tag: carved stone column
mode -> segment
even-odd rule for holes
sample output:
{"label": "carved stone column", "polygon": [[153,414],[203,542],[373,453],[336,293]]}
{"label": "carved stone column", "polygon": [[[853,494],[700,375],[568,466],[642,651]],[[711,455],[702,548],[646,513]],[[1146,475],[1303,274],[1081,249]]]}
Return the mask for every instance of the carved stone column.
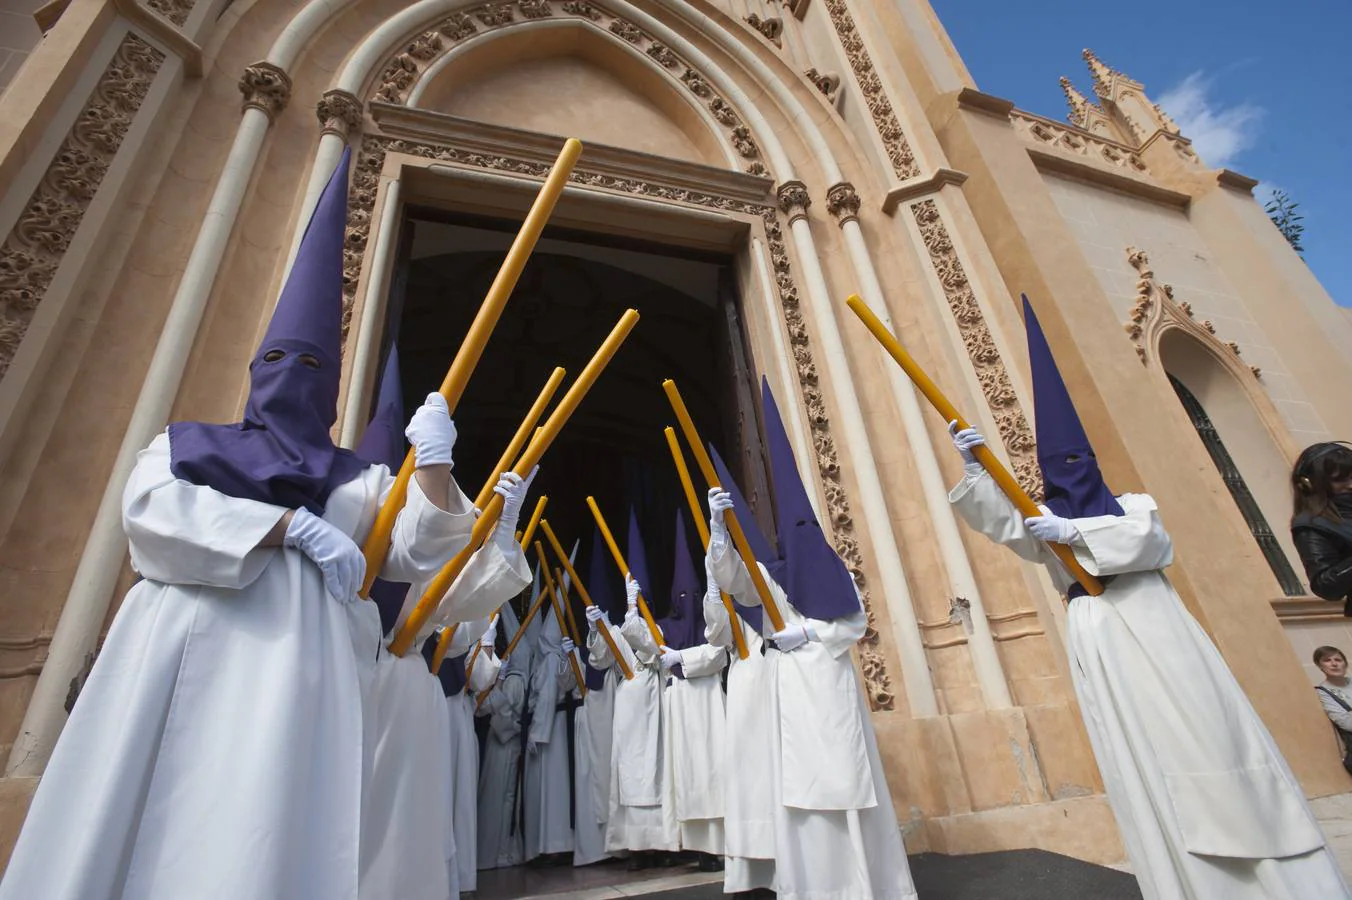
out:
{"label": "carved stone column", "polygon": [[836,220],[838,225],[842,227],[849,222],[857,222],[861,200],[854,186],[847,182],[840,182],[830,188],[827,193],[827,209]]}
{"label": "carved stone column", "polygon": [[363,120],[363,103],[352,93],[339,89],[327,90],[315,108],[324,135],[332,134],[346,142],[350,134],[360,128]]}
{"label": "carved stone column", "polygon": [[239,83],[239,88],[244,98],[243,105],[244,110],[252,108],[260,110],[267,116],[270,123],[284,109],[290,99],[292,84],[290,77],[283,69],[269,62],[262,61],[249,65],[246,69]]}
{"label": "carved stone column", "polygon": [[795,180],[782,183],[777,190],[777,198],[779,207],[786,215],[790,227],[796,220],[807,218],[807,211],[812,203],[805,184],[800,181]]}

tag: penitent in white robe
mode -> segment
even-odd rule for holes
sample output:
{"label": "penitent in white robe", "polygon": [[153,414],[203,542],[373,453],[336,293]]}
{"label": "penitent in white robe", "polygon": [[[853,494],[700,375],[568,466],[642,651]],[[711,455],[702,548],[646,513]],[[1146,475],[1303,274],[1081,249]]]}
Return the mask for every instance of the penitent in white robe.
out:
{"label": "penitent in white robe", "polygon": [[[362,752],[362,709],[346,604],[329,596],[318,568],[298,550],[257,546],[287,510],[269,504],[234,498],[172,476],[168,435],[158,436],[140,456],[124,493],[123,517],[134,567],[143,577],[129,592],[47,767],[0,889],[5,900],[57,900],[193,898],[197,900],[284,897],[300,900],[351,900],[356,897]],[[473,519],[467,499],[459,516],[435,508],[413,482],[383,569],[394,578],[423,579],[465,543]],[[323,518],[361,544],[392,479],[379,465],[331,492]]]}
{"label": "penitent in white robe", "polygon": [[[474,707],[478,694],[493,684],[499,671],[500,662],[492,650],[484,649],[476,654],[471,650],[472,668],[467,671],[467,690],[446,698],[450,739],[450,809],[455,851],[451,872],[453,892],[471,892],[477,890],[477,798],[479,771],[479,749],[474,724]],[[448,657],[463,651],[472,634],[475,641],[488,626],[484,619],[475,624],[462,626],[453,639]]]}
{"label": "penitent in white robe", "polygon": [[520,767],[523,754],[521,728],[525,708],[529,673],[529,656],[523,649],[517,650],[504,666],[496,685],[485,701],[490,723],[478,787],[478,869],[491,869],[518,865],[524,862],[523,834],[518,822]]}
{"label": "penitent in white robe", "polygon": [[[362,811],[360,894],[363,900],[443,900],[450,895],[449,866],[457,854],[450,816],[449,713],[440,683],[428,670],[426,662],[418,650],[432,631],[430,622],[416,637],[409,654],[399,659],[386,652],[378,659],[373,711],[376,743]],[[504,602],[529,582],[529,573],[519,548],[513,543],[506,554],[491,540],[472,555],[465,568],[441,599],[435,620],[454,618],[460,611]],[[408,595],[393,632],[398,632],[423,593],[417,584]]]}
{"label": "penitent in white robe", "polygon": [[574,848],[573,828],[570,822],[571,787],[570,782],[570,755],[572,751],[568,741],[568,710],[562,706],[575,683],[575,677],[561,646],[561,636],[556,616],[548,612],[542,628],[532,669],[530,695],[531,722],[527,739],[528,754],[525,766],[525,829],[524,852],[527,861],[541,855],[572,852]]}
{"label": "penitent in white robe", "polygon": [[[1082,537],[1071,545],[1080,564],[1094,576],[1115,576],[1099,597],[1077,597],[1069,605],[1067,639],[1073,681],[1086,726],[1130,860],[1145,900],[1347,897],[1347,889],[1294,776],[1216,648],[1187,610],[1161,570],[1172,562],[1172,545],[1149,495],[1127,494],[1117,499],[1126,515],[1073,519]],[[1047,547],[1027,531],[1022,517],[987,474],[967,475],[949,497],[968,525],[1029,560],[1045,564],[1062,591],[1073,583]]]}
{"label": "penitent in white robe", "polygon": [[[611,750],[610,794],[607,815],[606,846],[607,852],[660,850],[673,851],[679,849],[679,828],[665,779],[669,766],[662,737],[662,700],[663,678],[656,648],[642,618],[633,615],[618,630],[602,619],[599,625],[608,629],[634,677],[627,680],[619,673],[615,686]],[[588,637],[588,651],[593,667],[606,668],[616,660],[598,630],[591,630]]]}
{"label": "penitent in white robe", "polygon": [[[809,624],[819,637],[788,653],[771,650],[766,657],[770,670],[771,765],[775,795],[775,889],[780,900],[913,900],[916,895],[871,724],[849,652],[867,629],[864,611],[830,621],[805,618],[792,605],[784,591],[758,563],[787,625]],[[760,603],[745,567],[723,538],[711,542],[710,555],[716,582],[745,606]],[[761,623],[767,637],[773,628],[767,615]]]}
{"label": "penitent in white robe", "polygon": [[707,643],[679,650],[684,678],[672,676],[664,692],[666,722],[664,729],[671,769],[670,788],[680,829],[681,849],[721,856],[726,852],[723,826],[727,737],[725,701],[721,675],[729,654],[720,646]]}
{"label": "penitent in white robe", "polygon": [[749,649],[745,661],[737,656],[729,617],[720,597],[704,599],[705,636],[708,643],[725,648],[730,658],[726,690],[726,739],[718,748],[724,773],[725,894],[773,888],[774,878],[776,800],[775,779],[764,755],[772,745],[774,730],[771,720],[772,673],[761,636],[739,618],[735,620]]}
{"label": "penitent in white robe", "polygon": [[609,768],[611,731],[613,720],[613,687],[609,670],[602,688],[589,690],[573,714],[575,719],[575,741],[574,752],[576,779],[574,786],[575,807],[573,865],[577,867],[590,865],[610,857],[605,848],[605,833],[608,810]]}

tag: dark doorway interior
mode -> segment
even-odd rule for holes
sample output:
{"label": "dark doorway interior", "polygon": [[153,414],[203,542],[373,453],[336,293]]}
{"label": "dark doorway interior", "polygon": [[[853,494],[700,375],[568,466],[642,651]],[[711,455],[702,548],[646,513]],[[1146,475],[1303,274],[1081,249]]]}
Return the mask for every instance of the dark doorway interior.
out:
{"label": "dark doorway interior", "polygon": [[[687,511],[662,429],[674,422],[660,382],[675,378],[703,436],[718,446],[757,509],[764,528],[773,520],[763,486],[766,480],[759,436],[758,389],[749,365],[728,259],[550,229],[533,254],[457,410],[456,476],[467,495],[474,496],[555,365],[568,371],[562,394],[627,307],[639,309],[640,323],[545,458],[528,506],[543,492],[550,496],[546,515],[565,544],[581,538],[578,570],[586,574],[593,526],[584,498],[594,494],[621,546],[627,549],[627,521],[631,505],[638,515],[653,583],[644,587],[656,615],[663,615],[668,604],[676,510]],[[428,391],[436,389],[498,269],[519,223],[452,216],[437,210],[412,209],[405,219],[382,356],[397,335],[406,412],[410,414]],[[687,534],[699,566],[697,536],[691,527]],[[614,590],[620,590],[619,573],[610,565]]]}

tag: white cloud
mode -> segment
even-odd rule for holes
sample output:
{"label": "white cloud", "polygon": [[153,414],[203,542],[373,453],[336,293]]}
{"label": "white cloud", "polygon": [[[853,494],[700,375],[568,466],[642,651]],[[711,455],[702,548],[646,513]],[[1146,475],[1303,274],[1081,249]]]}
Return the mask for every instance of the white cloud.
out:
{"label": "white cloud", "polygon": [[1255,142],[1263,110],[1250,104],[1222,105],[1210,97],[1211,81],[1198,70],[1159,97],[1158,103],[1177,123],[1183,135],[1191,139],[1195,150],[1207,165],[1218,168],[1229,166],[1241,153]]}

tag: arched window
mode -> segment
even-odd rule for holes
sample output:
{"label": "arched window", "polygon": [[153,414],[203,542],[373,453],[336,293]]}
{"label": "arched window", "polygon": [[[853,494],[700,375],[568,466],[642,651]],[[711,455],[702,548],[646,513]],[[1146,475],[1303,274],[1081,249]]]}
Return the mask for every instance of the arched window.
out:
{"label": "arched window", "polygon": [[1302,596],[1305,592],[1299,578],[1269,525],[1267,520],[1203,406],[1188,388],[1176,377],[1169,375],[1169,380],[1237,506],[1241,512],[1255,540],[1282,588],[1286,596]]}

